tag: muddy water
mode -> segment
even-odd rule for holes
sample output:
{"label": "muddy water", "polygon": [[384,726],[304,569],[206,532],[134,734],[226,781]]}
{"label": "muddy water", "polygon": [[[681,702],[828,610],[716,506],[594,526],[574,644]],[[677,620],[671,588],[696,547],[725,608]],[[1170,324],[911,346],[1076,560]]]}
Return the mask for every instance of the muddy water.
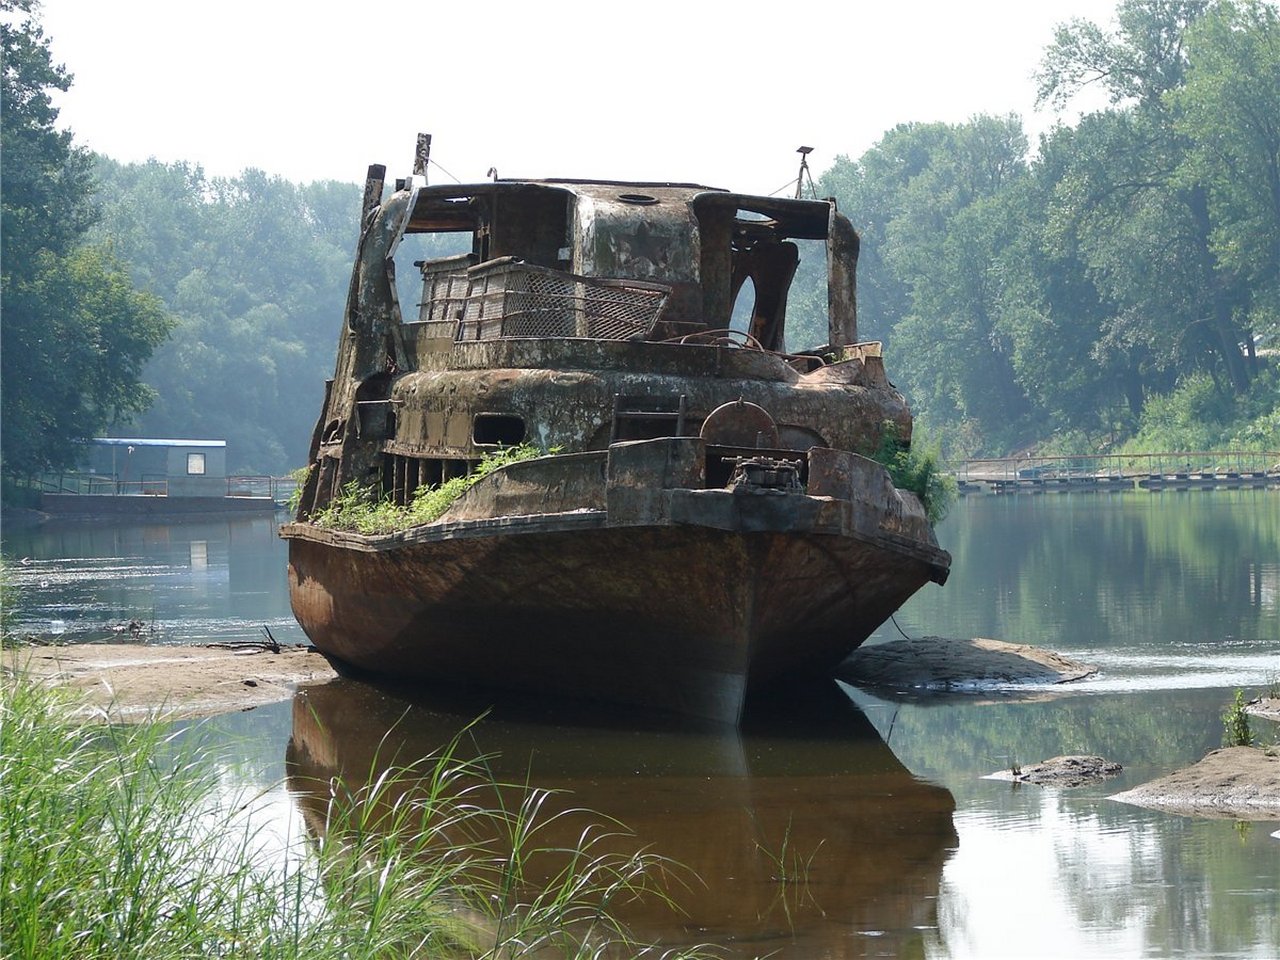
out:
{"label": "muddy water", "polygon": [[[1045,645],[1102,667],[1096,679],[1063,691],[936,698],[891,697],[831,684],[755,710],[741,732],[654,726],[612,711],[583,714],[530,703],[497,709],[474,728],[475,750],[500,754],[499,771],[564,793],[561,802],[596,809],[629,825],[637,841],[687,866],[686,884],[672,891],[684,914],[651,903],[628,910],[638,934],[671,945],[709,942],[741,957],[1000,957],[1280,956],[1280,822],[1238,823],[1187,819],[1114,804],[1106,796],[1197,759],[1221,741],[1221,711],[1236,689],[1280,684],[1280,493],[1272,491],[971,498],[959,504],[939,534],[956,559],[951,583],[924,591],[879,632],[993,637]],[[289,631],[282,546],[265,527],[224,523],[187,527],[54,530],[5,536],[4,554],[20,590],[18,616],[35,631],[56,619],[74,636],[150,613],[172,640]],[[209,726],[254,761],[284,833],[317,830],[318,778],[367,776],[382,737],[404,757],[427,753],[481,711],[483,698],[408,695],[344,681],[299,694],[293,702],[220,718]],[[1059,792],[981,778],[1006,766],[1073,752],[1098,753],[1125,764],[1122,777],[1099,786]],[[1275,726],[1258,721],[1257,732],[1274,739]]]}

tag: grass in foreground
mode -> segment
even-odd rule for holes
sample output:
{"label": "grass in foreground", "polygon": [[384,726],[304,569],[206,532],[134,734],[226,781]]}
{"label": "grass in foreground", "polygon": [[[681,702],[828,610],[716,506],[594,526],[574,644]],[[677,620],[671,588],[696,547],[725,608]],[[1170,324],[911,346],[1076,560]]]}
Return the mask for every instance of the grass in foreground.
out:
{"label": "grass in foreground", "polygon": [[[543,793],[528,789],[515,807],[479,801],[502,794],[477,765],[457,759],[451,747],[420,763],[378,771],[369,784],[349,792],[335,780],[315,840],[296,839],[285,853],[265,857],[263,839],[239,804],[220,796],[216,770],[220,758],[155,724],[121,728],[74,720],[56,694],[6,674],[0,711],[0,937],[6,958],[344,958],[471,958],[651,956],[609,916],[611,903],[652,892],[652,877],[666,865],[646,852],[628,856],[596,852],[605,832],[586,833],[574,849],[541,849]],[[528,860],[548,855],[563,866],[538,890],[522,881]]]}

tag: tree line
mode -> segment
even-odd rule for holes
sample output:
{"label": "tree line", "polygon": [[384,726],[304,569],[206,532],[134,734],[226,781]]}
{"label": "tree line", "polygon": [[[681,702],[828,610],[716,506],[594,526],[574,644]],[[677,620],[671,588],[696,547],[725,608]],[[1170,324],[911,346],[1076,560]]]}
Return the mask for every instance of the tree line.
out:
{"label": "tree line", "polygon": [[[1113,31],[1080,19],[1061,25],[1046,50],[1037,80],[1043,106],[1065,106],[1085,88],[1104,89],[1109,106],[1047,132],[1033,151],[1019,117],[980,115],[963,124],[913,123],[894,127],[857,160],[842,156],[817,180],[818,195],[834,196],[862,234],[859,286],[860,333],[886,342],[889,369],[928,435],[956,455],[1207,447],[1280,448],[1280,377],[1272,352],[1280,347],[1280,23],[1275,4],[1261,0],[1121,0]],[[297,184],[252,169],[232,178],[210,177],[189,163],[122,164],[89,154],[58,128],[48,92],[66,88],[72,77],[53,62],[30,0],[0,0],[3,36],[3,398],[2,466],[7,475],[70,467],[77,457],[74,441],[103,433],[227,438],[232,471],[277,473],[302,463],[332,357],[356,239],[360,188],[343,182]],[[802,263],[791,304],[792,345],[815,345],[825,329],[825,297],[818,294],[820,263]]]}
{"label": "tree line", "polygon": [[1110,106],[1044,134],[1033,152],[1017,116],[978,116],[963,124],[920,123],[896,126],[858,160],[840,157],[817,184],[859,227],[863,239],[859,278],[860,334],[886,341],[890,365],[926,430],[954,454],[996,454],[1035,447],[1041,452],[1080,453],[1111,449],[1202,449],[1226,446],[1280,450],[1280,382],[1274,357],[1280,342],[1280,24],[1274,4],[1252,0],[1126,0],[1118,5],[1115,31],[1081,19],[1059,26],[1036,78],[1041,105],[1063,107],[1085,88],[1105,90]]}

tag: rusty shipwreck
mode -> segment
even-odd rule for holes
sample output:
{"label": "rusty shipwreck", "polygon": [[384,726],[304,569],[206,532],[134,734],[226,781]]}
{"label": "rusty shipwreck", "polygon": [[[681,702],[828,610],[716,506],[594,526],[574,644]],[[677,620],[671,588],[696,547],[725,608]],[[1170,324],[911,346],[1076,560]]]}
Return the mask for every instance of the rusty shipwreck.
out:
{"label": "rusty shipwreck", "polygon": [[[384,198],[384,168],[372,167],[366,184],[362,228],[332,380],[312,439],[311,466],[295,521],[285,524],[292,608],[310,639],[328,657],[358,672],[599,699],[736,723],[748,693],[797,674],[829,672],[924,583],[945,581],[951,558],[939,548],[918,497],[895,488],[886,470],[859,452],[875,449],[886,424],[909,441],[911,413],[886,376],[878,344],[858,342],[855,303],[856,231],[831,201],[748,196],[690,184],[512,180],[427,186],[421,165]],[[472,471],[487,453],[517,444],[533,444],[548,454],[500,468],[484,477],[433,522],[374,536],[327,528],[313,520],[351,484],[403,505],[423,488]],[[802,245],[825,258],[827,342],[815,349],[788,353],[785,338],[786,303]],[[422,293],[412,307],[397,294],[395,254],[408,237],[417,234],[459,233],[470,252],[418,260]],[[733,302],[749,280],[755,305],[733,324]]]}

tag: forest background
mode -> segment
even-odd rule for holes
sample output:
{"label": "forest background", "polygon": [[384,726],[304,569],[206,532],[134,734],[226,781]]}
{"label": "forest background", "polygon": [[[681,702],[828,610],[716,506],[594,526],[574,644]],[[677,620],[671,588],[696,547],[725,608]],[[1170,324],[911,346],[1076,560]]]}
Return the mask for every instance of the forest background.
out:
{"label": "forest background", "polygon": [[[1062,25],[1047,46],[1037,80],[1042,104],[1064,104],[1085,88],[1105,88],[1110,106],[1049,130],[1033,148],[1018,116],[977,115],[963,124],[911,123],[894,127],[858,159],[841,156],[812,184],[816,196],[834,196],[863,236],[858,285],[860,336],[884,341],[890,374],[913,406],[919,430],[948,456],[1231,449],[1280,450],[1280,14],[1263,0],[1122,0],[1113,31],[1081,19]],[[7,478],[73,466],[77,440],[96,435],[226,438],[232,472],[279,474],[302,464],[333,357],[356,242],[360,186],[334,181],[299,184],[251,168],[232,178],[207,177],[197,162],[124,164],[79,149],[57,123],[48,92],[70,84],[69,72],[52,62],[31,0],[0,0],[3,23],[2,265],[3,273],[0,468]],[[808,256],[801,265],[788,309],[789,348],[820,346],[826,326],[822,258]]]}

